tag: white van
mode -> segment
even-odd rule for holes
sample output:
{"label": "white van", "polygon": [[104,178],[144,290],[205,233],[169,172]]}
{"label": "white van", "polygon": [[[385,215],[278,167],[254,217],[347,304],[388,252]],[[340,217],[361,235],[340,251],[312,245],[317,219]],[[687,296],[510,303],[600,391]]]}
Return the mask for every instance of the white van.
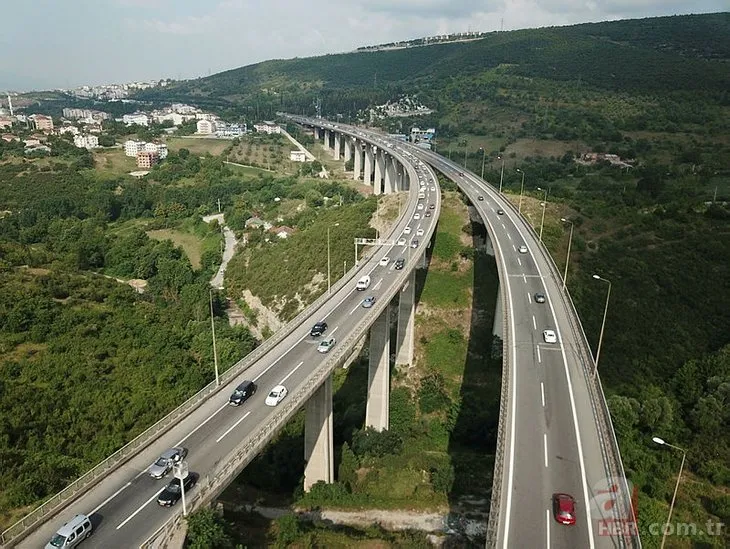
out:
{"label": "white van", "polygon": [[419,192],[418,197],[419,200],[424,199],[425,199],[425,193],[423,192]]}
{"label": "white van", "polygon": [[70,549],[75,547],[92,534],[92,525],[88,517],[82,514],[78,514],[60,528],[44,548],[47,549]]}
{"label": "white van", "polygon": [[359,291],[366,290],[369,286],[371,281],[370,276],[366,275],[359,279],[356,285],[356,289]]}

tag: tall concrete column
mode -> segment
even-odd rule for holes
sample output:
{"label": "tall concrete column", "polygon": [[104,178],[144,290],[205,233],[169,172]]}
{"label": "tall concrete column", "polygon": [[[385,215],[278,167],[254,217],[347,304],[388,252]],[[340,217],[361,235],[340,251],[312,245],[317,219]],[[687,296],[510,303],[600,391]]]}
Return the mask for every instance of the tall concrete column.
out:
{"label": "tall concrete column", "polygon": [[314,137],[315,141],[321,139],[320,134],[320,128],[315,126],[314,129]]}
{"label": "tall concrete column", "polygon": [[330,142],[331,144],[331,130],[325,128],[324,133],[324,145],[325,149],[329,149],[331,147]]}
{"label": "tall concrete column", "polygon": [[404,173],[406,168],[399,162],[396,167],[397,174],[396,179],[396,191],[399,192],[404,191]]}
{"label": "tall concrete column", "polygon": [[414,328],[416,271],[413,269],[399,295],[398,323],[397,328],[396,351],[396,363],[413,365],[414,341]]}
{"label": "tall concrete column", "polygon": [[310,398],[307,402],[306,407],[304,450],[305,465],[304,490],[308,491],[320,480],[331,484],[334,480],[333,427],[332,398],[332,376],[330,375],[314,394]]}
{"label": "tall concrete column", "polygon": [[378,195],[382,194],[383,184],[383,179],[385,175],[385,153],[381,149],[377,149],[375,157],[375,166],[374,189],[374,194]]}
{"label": "tall concrete column", "polygon": [[354,163],[353,180],[359,180],[361,175],[362,169],[363,160],[362,156],[363,154],[361,142],[355,138],[354,143],[354,151],[353,149],[354,157]]}
{"label": "tall concrete column", "polygon": [[385,174],[385,194],[390,194],[397,191],[396,174],[396,164],[397,162],[395,158],[389,155],[386,159]]}
{"label": "tall concrete column", "polygon": [[366,143],[365,146],[364,178],[363,179],[364,183],[369,185],[372,181],[374,162],[374,153],[373,148],[370,144]]}
{"label": "tall concrete column", "polygon": [[388,306],[370,328],[369,364],[368,373],[368,387],[365,425],[380,431],[387,430],[389,426],[389,404],[390,382],[389,360],[390,350],[390,307]]}
{"label": "tall concrete column", "polygon": [[340,160],[341,152],[341,141],[343,136],[339,132],[335,132],[334,135],[334,160]]}
{"label": "tall concrete column", "polygon": [[352,158],[352,139],[348,136],[343,135],[344,155],[344,161],[347,162]]}

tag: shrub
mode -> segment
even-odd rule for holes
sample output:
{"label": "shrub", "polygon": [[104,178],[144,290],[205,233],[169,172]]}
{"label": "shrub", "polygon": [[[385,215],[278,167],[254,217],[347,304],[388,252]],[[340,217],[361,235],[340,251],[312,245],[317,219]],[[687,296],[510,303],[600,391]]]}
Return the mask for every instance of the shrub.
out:
{"label": "shrub", "polygon": [[386,430],[382,431],[378,431],[368,426],[365,430],[359,430],[354,433],[353,438],[352,445],[354,453],[358,456],[365,456],[380,457],[391,454],[394,455],[400,453],[402,446],[402,439],[400,435],[392,431]]}
{"label": "shrub", "polygon": [[297,517],[294,515],[285,515],[275,520],[277,531],[276,546],[283,548],[287,547],[296,541],[300,534],[299,523]]}
{"label": "shrub", "polygon": [[422,413],[426,414],[446,409],[450,405],[450,400],[445,389],[445,382],[443,376],[439,373],[432,373],[421,380],[421,385],[418,392],[419,403]]}
{"label": "shrub", "polygon": [[390,401],[390,429],[394,432],[405,437],[411,433],[416,416],[416,408],[412,401],[410,391],[405,387],[398,387],[391,390]]}

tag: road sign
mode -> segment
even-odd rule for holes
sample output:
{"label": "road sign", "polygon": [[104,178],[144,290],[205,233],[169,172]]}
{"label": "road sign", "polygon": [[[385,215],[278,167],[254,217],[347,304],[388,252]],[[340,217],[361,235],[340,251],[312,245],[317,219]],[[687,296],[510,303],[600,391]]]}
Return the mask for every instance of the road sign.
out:
{"label": "road sign", "polygon": [[185,461],[181,461],[173,466],[173,471],[175,478],[181,479],[185,479],[189,473],[188,463]]}

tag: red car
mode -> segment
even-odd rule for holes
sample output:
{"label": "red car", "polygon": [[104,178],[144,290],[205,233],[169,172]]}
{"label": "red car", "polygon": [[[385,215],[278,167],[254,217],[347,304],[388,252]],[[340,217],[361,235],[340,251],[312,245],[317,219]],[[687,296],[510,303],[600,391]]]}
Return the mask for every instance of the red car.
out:
{"label": "red car", "polygon": [[575,510],[575,499],[570,495],[563,493],[555,493],[552,497],[553,510],[554,518],[558,523],[566,525],[574,525],[576,521]]}

